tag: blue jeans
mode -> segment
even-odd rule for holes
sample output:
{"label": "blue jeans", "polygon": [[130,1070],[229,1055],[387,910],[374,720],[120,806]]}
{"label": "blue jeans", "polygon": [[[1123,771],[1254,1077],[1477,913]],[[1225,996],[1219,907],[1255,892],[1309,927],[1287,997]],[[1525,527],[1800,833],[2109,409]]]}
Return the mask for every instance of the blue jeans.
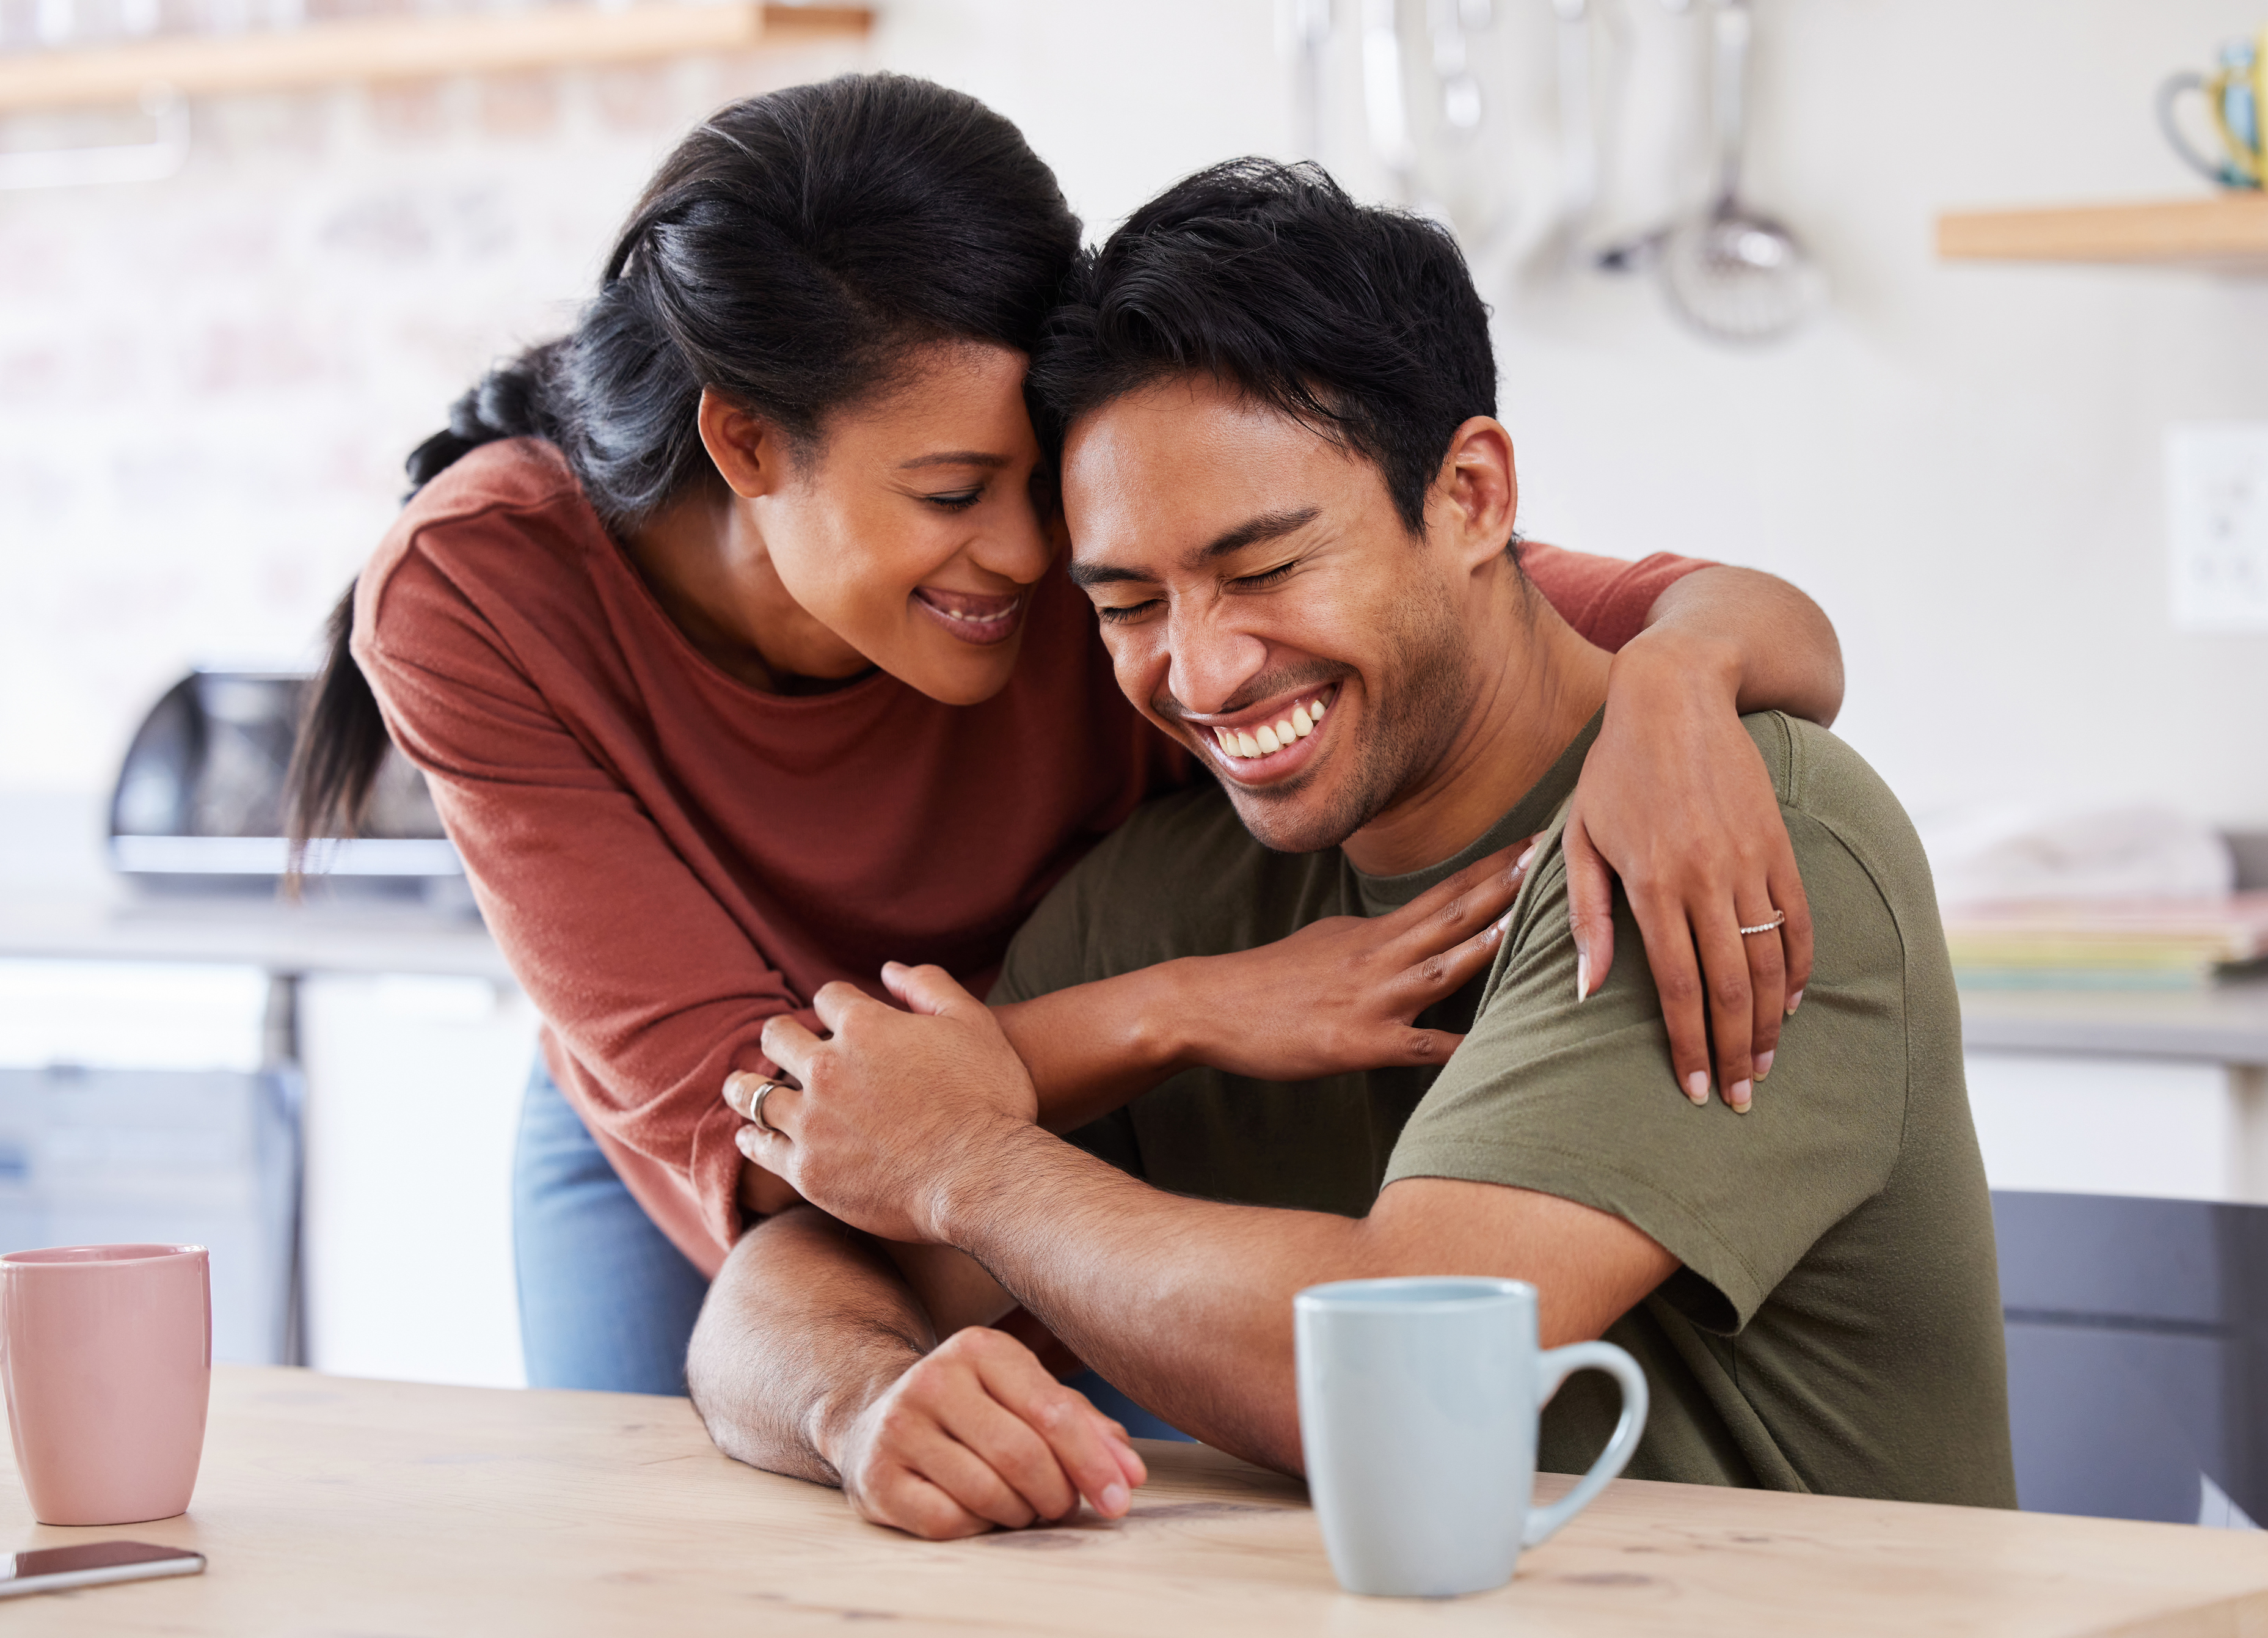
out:
{"label": "blue jeans", "polygon": [[[539,1059],[525,1095],[514,1158],[513,1225],[523,1351],[529,1385],[682,1395],[687,1347],[709,1282],[647,1217]],[[1088,1369],[1069,1382],[1138,1437],[1186,1439]]]}
{"label": "blue jeans", "polygon": [[529,1385],[681,1396],[688,1346],[709,1281],[650,1220],[615,1172],[539,1058],[524,1097],[512,1169],[514,1246],[523,1351]]}

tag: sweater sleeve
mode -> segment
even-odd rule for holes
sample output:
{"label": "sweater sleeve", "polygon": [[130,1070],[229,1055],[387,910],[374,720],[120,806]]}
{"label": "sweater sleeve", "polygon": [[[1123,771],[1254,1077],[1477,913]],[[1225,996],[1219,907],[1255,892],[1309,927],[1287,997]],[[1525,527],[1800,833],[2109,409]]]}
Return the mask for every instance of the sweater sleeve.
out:
{"label": "sweater sleeve", "polygon": [[1663,590],[1686,574],[1715,565],[1707,561],[1659,552],[1632,562],[1581,553],[1535,542],[1525,542],[1521,548],[1521,565],[1553,608],[1587,640],[1611,653],[1617,651],[1644,628],[1648,612]]}
{"label": "sweater sleeve", "polygon": [[756,1042],[766,1019],[804,1005],[687,860],[705,845],[698,833],[672,834],[615,771],[605,750],[561,719],[515,656],[509,639],[414,542],[383,573],[366,573],[358,594],[354,651],[398,746],[425,774],[492,933],[565,1053],[553,1055],[565,1089],[652,1216],[696,1263],[712,1273],[739,1233],[737,1118],[718,1096],[725,1074],[738,1067],[772,1073]]}

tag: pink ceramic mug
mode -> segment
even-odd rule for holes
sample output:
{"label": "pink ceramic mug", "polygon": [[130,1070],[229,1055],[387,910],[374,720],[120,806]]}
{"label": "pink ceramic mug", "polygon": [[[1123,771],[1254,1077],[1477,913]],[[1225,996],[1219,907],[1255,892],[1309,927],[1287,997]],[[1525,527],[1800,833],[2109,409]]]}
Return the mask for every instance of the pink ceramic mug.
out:
{"label": "pink ceramic mug", "polygon": [[18,1251],[0,1258],[0,1365],[18,1469],[37,1519],[50,1525],[111,1525],[169,1517],[186,1511],[195,1481],[206,1420],[210,1372],[209,1252],[195,1245],[119,1244]]}

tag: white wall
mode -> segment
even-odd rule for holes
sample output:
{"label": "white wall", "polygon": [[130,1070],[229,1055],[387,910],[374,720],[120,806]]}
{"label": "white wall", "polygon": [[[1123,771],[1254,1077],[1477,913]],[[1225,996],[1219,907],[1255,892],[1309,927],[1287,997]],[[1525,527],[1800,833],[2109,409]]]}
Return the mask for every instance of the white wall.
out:
{"label": "white wall", "polygon": [[1504,414],[1521,443],[1531,529],[1613,554],[1665,548],[1750,562],[1795,579],[1827,606],[1843,632],[1852,684],[1842,728],[1918,812],[1983,797],[2088,801],[2154,795],[2224,822],[2268,821],[2268,636],[2177,634],[2169,623],[2159,439],[2169,420],[2268,417],[2268,283],[2157,270],[1940,264],[1932,256],[1932,217],[1942,207],[2165,196],[2201,190],[2158,139],[2150,114],[2153,87],[2172,68],[2206,63],[2213,42],[2261,24],[2249,0],[1764,0],[1754,192],[1806,235],[1836,283],[1829,319],[1770,354],[1732,354],[1681,334],[1646,284],[1594,281],[1506,315],[1500,328]]}
{"label": "white wall", "polygon": [[[1755,191],[1805,233],[1835,278],[1836,308],[1808,333],[1771,353],[1728,354],[1675,329],[1649,285],[1591,277],[1498,290],[1505,415],[1521,442],[1529,530],[1603,552],[1678,550],[1766,565],[1811,588],[1844,631],[1852,683],[1844,728],[1918,810],[1980,797],[2165,797],[2224,821],[2268,823],[2268,637],[2176,635],[2166,621],[2158,436],[2167,420],[2268,417],[2268,284],[2154,271],[1940,267],[1930,255],[1930,218],[1941,205],[2171,194],[2193,188],[2150,126],[2152,85],[2260,18],[2252,0],[1764,0]],[[107,781],[137,712],[192,659],[293,656],[394,509],[400,456],[490,356],[554,328],[588,281],[616,217],[671,135],[722,96],[863,60],[825,51],[797,60],[203,106],[190,170],[166,184],[0,197],[0,786],[90,791]],[[1238,151],[1289,150],[1292,107],[1270,0],[893,0],[868,60],[962,85],[1020,121],[1098,229],[1197,164]]]}

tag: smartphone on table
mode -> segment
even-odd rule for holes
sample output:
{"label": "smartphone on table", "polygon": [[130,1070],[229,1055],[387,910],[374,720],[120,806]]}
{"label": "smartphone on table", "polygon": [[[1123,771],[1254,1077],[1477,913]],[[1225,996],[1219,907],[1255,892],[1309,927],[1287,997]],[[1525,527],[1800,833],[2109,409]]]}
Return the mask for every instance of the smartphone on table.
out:
{"label": "smartphone on table", "polygon": [[25,1551],[0,1557],[0,1598],[125,1581],[198,1574],[206,1567],[205,1556],[190,1550],[126,1540],[112,1540]]}

